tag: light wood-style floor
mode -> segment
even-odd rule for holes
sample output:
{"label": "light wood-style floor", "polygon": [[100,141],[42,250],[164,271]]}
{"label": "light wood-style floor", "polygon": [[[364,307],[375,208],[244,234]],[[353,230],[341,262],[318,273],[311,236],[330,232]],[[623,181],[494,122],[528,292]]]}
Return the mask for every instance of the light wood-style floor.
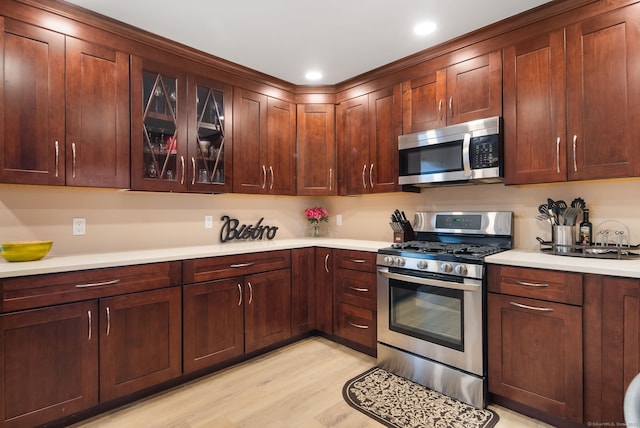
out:
{"label": "light wood-style floor", "polygon": [[[223,428],[255,427],[266,428],[332,428],[383,427],[381,425],[346,404],[342,397],[342,387],[347,381],[375,365],[375,359],[320,337],[312,337],[157,395],[75,425],[75,428],[99,427],[104,428],[152,427],[159,428],[190,428],[194,427]],[[500,407],[489,406],[501,416],[497,428],[540,427],[548,426]]]}

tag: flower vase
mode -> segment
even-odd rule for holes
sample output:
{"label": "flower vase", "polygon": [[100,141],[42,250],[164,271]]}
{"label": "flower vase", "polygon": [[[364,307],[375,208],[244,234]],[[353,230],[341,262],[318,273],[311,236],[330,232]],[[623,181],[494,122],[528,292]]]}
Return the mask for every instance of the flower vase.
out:
{"label": "flower vase", "polygon": [[320,235],[320,228],[319,223],[311,223],[311,237],[319,237]]}

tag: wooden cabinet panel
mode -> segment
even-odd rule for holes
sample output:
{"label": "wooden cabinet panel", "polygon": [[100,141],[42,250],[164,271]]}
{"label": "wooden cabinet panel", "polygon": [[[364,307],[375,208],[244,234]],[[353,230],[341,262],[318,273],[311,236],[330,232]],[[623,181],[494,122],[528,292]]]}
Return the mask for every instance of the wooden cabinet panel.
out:
{"label": "wooden cabinet panel", "polygon": [[424,75],[402,83],[402,129],[404,134],[424,131],[473,120],[502,115],[502,51],[495,51],[450,66],[445,69],[435,70]]}
{"label": "wooden cabinet panel", "polygon": [[376,274],[372,273],[365,273],[360,271],[356,271],[348,269],[337,269],[335,278],[334,289],[338,301],[347,303],[369,309],[375,310],[377,305],[376,296]]}
{"label": "wooden cabinet panel", "polygon": [[338,160],[340,195],[367,193],[368,188],[369,154],[369,104],[368,95],[364,95],[337,105],[336,115],[338,150],[339,154]]}
{"label": "wooden cabinet panel", "polygon": [[640,281],[632,278],[621,278],[586,274],[584,278],[585,291],[584,320],[585,417],[585,421],[620,425],[624,425],[623,404],[625,392],[631,381],[640,371]]}
{"label": "wooden cabinet panel", "polygon": [[369,121],[370,130],[369,169],[368,173],[369,193],[385,193],[399,190],[398,179],[398,137],[401,133],[402,116],[402,109],[400,85],[395,85],[388,88],[369,94],[369,110],[370,114]]}
{"label": "wooden cabinet panel", "polygon": [[371,350],[375,349],[377,336],[376,331],[376,313],[371,310],[343,303],[339,303],[336,307],[336,323],[335,331],[337,335],[358,344],[362,345]]}
{"label": "wooden cabinet panel", "polygon": [[502,51],[495,51],[489,54],[470,59],[451,66],[447,68],[447,93],[448,115],[447,124],[461,123],[476,119],[502,115]]}
{"label": "wooden cabinet panel", "polygon": [[0,16],[0,58],[3,62],[0,71],[0,119],[0,181],[8,183],[61,185],[65,184],[65,113],[64,104],[65,94],[64,71],[65,37],[61,34],[6,18]]}
{"label": "wooden cabinet panel", "polygon": [[490,392],[556,416],[576,422],[583,422],[583,371],[582,348],[582,307],[490,293],[488,297],[488,376]]}
{"label": "wooden cabinet panel", "polygon": [[267,101],[267,140],[266,159],[263,164],[268,173],[265,187],[266,193],[282,195],[294,195],[296,190],[296,159],[295,155],[296,141],[296,108],[294,104],[269,97]]}
{"label": "wooden cabinet panel", "polygon": [[583,305],[583,293],[582,274],[559,271],[493,265],[489,264],[487,268],[487,275],[488,291],[517,296],[577,305]]}
{"label": "wooden cabinet panel", "polygon": [[129,188],[130,178],[130,133],[129,90],[129,54],[68,37],[66,41],[66,140],[67,144],[66,157],[66,184],[76,186]]}
{"label": "wooden cabinet panel", "polygon": [[376,273],[376,263],[377,253],[353,250],[346,250],[338,249],[334,251],[336,267],[340,268],[349,269],[372,273]]}
{"label": "wooden cabinet panel", "polygon": [[181,261],[169,262],[71,272],[0,279],[1,296],[0,305],[0,312],[6,312],[98,298],[102,297],[172,286],[180,284]]}
{"label": "wooden cabinet panel", "polygon": [[183,261],[183,283],[186,284],[231,277],[236,277],[261,272],[286,268],[291,267],[291,255],[290,250],[273,251],[247,254],[215,257],[187,260]]}
{"label": "wooden cabinet panel", "polygon": [[336,146],[335,129],[335,106],[331,104],[299,104],[297,108],[297,195],[329,196],[337,194]]}
{"label": "wooden cabinet panel", "polygon": [[289,338],[291,334],[291,273],[289,269],[280,270],[256,274],[245,277],[245,352],[251,352]]}
{"label": "wooden cabinet panel", "polygon": [[623,177],[640,175],[640,148],[637,143],[640,136],[640,126],[637,119],[640,115],[640,22],[640,5],[635,4],[567,27],[567,98],[569,103],[567,128],[571,153],[569,158],[568,177],[572,180]]}
{"label": "wooden cabinet panel", "polygon": [[316,248],[315,261],[315,283],[316,291],[315,295],[316,307],[316,329],[324,333],[329,334],[333,334],[333,284],[334,258],[335,250],[328,248],[320,248]]}
{"label": "wooden cabinet panel", "polygon": [[104,402],[156,385],[180,375],[182,370],[181,348],[182,304],[181,287],[174,287],[108,298],[100,300],[100,400]]}
{"label": "wooden cabinet panel", "polygon": [[2,351],[0,355],[0,383],[2,390],[0,397],[0,410],[3,427],[17,427],[34,426],[72,414],[98,404],[98,322],[96,301],[92,301],[0,315],[0,330],[2,334]]}
{"label": "wooden cabinet panel", "polygon": [[557,30],[506,48],[504,52],[504,99],[505,165],[505,184],[515,184],[560,181],[565,180],[567,176],[566,115],[566,96],[564,30]]}
{"label": "wooden cabinet panel", "polygon": [[408,81],[402,83],[402,103],[403,107],[402,118],[403,134],[408,134],[441,127],[446,126],[446,70],[438,70]]}
{"label": "wooden cabinet panel", "polygon": [[314,329],[316,325],[316,311],[317,307],[316,294],[315,272],[316,268],[316,249],[312,247],[291,250],[292,265],[291,272],[291,321],[292,335],[302,334],[310,331]]}
{"label": "wooden cabinet panel", "polygon": [[226,279],[184,286],[183,291],[183,316],[184,320],[183,329],[183,353],[184,371],[187,373],[229,360],[244,353],[244,327],[242,277]]}

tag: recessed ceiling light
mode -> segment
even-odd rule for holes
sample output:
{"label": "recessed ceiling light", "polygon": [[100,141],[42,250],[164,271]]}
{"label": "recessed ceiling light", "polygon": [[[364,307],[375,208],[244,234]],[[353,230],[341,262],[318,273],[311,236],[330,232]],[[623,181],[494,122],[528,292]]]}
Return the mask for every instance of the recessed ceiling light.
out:
{"label": "recessed ceiling light", "polygon": [[322,73],[318,71],[310,71],[305,74],[306,79],[312,81],[316,81],[321,79],[322,77]]}
{"label": "recessed ceiling light", "polygon": [[432,22],[425,22],[417,24],[414,28],[414,33],[420,36],[428,35],[436,30],[436,24]]}

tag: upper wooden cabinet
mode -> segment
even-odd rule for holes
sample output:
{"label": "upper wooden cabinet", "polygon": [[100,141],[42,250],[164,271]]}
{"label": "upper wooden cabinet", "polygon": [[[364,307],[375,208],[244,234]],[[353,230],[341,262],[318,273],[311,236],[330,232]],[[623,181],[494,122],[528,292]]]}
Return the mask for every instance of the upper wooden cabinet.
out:
{"label": "upper wooden cabinet", "polygon": [[336,146],[335,131],[335,106],[331,104],[299,104],[297,110],[297,195],[329,196],[337,194]]}
{"label": "upper wooden cabinet", "polygon": [[0,95],[2,99],[0,133],[0,181],[10,183],[129,188],[129,54],[111,48],[65,36],[58,33],[0,16],[1,37],[0,44],[2,61]]}
{"label": "upper wooden cabinet", "polygon": [[624,177],[640,175],[640,149],[637,143],[640,126],[635,118],[640,112],[640,55],[637,48],[640,44],[640,5],[634,5],[601,15],[559,30],[540,35],[505,49],[504,95],[505,157],[505,184],[516,184]]}
{"label": "upper wooden cabinet", "polygon": [[295,195],[295,163],[296,113],[294,104],[241,88],[234,88],[233,109],[234,113],[233,184],[233,191],[238,193]]}
{"label": "upper wooden cabinet", "polygon": [[354,98],[339,104],[336,110],[336,129],[338,146],[339,194],[344,195],[391,192],[399,190],[398,177],[398,168],[397,139],[400,134],[402,124],[401,120],[402,112],[400,85],[394,86]]}
{"label": "upper wooden cabinet", "polygon": [[445,69],[440,69],[402,83],[402,128],[404,134],[433,129],[453,124],[494,116],[502,115],[502,51],[496,51],[491,53],[464,61],[450,66]]}

